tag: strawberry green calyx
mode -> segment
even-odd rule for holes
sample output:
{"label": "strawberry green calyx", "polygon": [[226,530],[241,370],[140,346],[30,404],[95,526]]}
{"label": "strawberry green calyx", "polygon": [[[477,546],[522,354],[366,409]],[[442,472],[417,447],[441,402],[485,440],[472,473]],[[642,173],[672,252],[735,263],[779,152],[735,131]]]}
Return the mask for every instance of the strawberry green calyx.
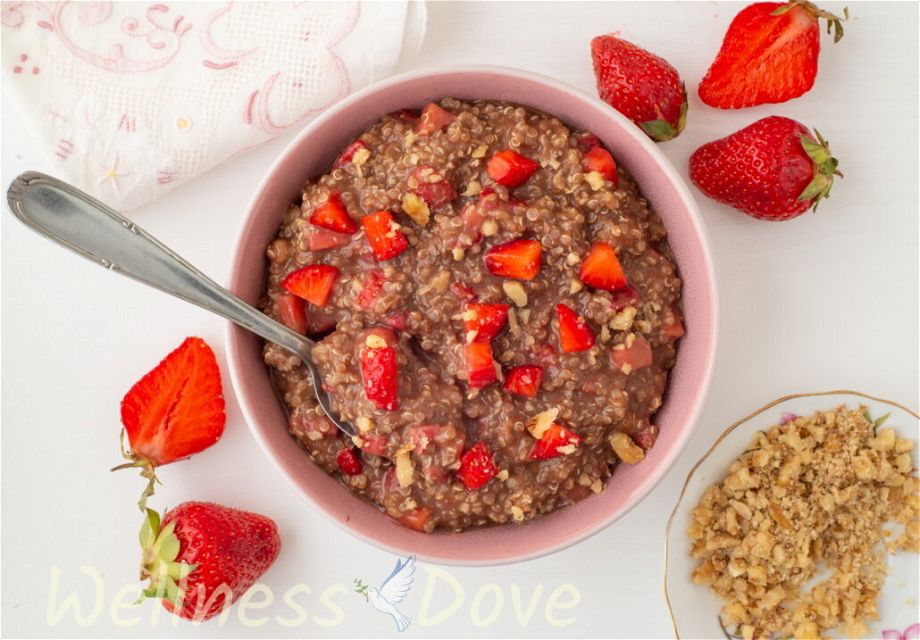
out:
{"label": "strawberry green calyx", "polygon": [[816,211],[819,203],[822,199],[829,197],[834,176],[842,176],[837,167],[839,162],[832,156],[827,142],[816,129],[815,131],[816,141],[804,135],[798,135],[804,151],[814,163],[814,177],[798,197],[798,201],[814,201],[813,211]]}
{"label": "strawberry green calyx", "polygon": [[143,590],[138,602],[146,598],[167,599],[175,605],[181,606],[183,592],[179,585],[183,579],[196,569],[197,565],[176,561],[180,551],[180,544],[175,532],[175,522],[171,522],[160,528],[161,519],[158,513],[151,509],[145,509],[146,514],[139,533],[139,539],[142,551],[140,574],[140,580],[150,580],[149,586]]}
{"label": "strawberry green calyx", "polygon": [[657,142],[662,142],[670,140],[678,136],[683,130],[685,126],[688,108],[688,104],[686,96],[686,91],[682,82],[683,94],[683,101],[680,108],[679,117],[676,127],[663,118],[659,110],[659,119],[643,122],[639,125],[651,138]]}
{"label": "strawberry green calyx", "polygon": [[842,22],[849,20],[849,15],[848,8],[844,7],[842,19],[834,14],[819,8],[814,4],[806,0],[791,0],[786,4],[781,6],[772,12],[772,15],[778,16],[783,14],[797,6],[801,7],[817,19],[824,19],[827,23],[827,33],[830,34],[833,28],[834,36],[834,44],[841,40],[844,34]]}
{"label": "strawberry green calyx", "polygon": [[146,508],[146,503],[148,498],[155,494],[155,484],[161,484],[155,473],[155,469],[156,465],[142,456],[127,450],[124,445],[125,432],[122,428],[120,439],[120,448],[122,456],[127,462],[112,468],[111,471],[115,471],[130,468],[139,468],[141,477],[147,479],[147,484],[137,504],[142,513],[150,511]]}

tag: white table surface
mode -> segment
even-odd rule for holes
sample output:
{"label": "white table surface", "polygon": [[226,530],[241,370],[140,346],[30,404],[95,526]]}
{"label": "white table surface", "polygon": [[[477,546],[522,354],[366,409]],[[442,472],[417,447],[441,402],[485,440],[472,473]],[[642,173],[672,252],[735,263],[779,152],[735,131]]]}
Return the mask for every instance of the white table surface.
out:
{"label": "white table surface", "polygon": [[[353,577],[374,584],[388,573],[396,558],[348,536],[309,508],[256,448],[230,389],[223,354],[224,323],[218,318],[76,258],[29,232],[5,211],[2,218],[2,626],[4,636],[146,637],[395,636],[391,623],[349,590]],[[639,507],[605,531],[567,551],[524,564],[478,569],[422,566],[404,609],[414,622],[406,636],[670,637],[672,632],[662,595],[663,530],[679,487],[690,466],[727,424],[776,397],[795,392],[853,388],[918,408],[918,81],[917,4],[851,3],[846,38],[833,48],[825,37],[816,87],[803,98],[781,105],[721,113],[701,105],[694,89],[714,54],[729,20],[742,5],[711,3],[430,4],[428,33],[418,57],[401,61],[401,71],[441,64],[490,63],[527,68],[594,90],[587,42],[597,33],[616,30],[677,65],[691,93],[688,130],[662,148],[683,175],[692,149],[769,114],[787,115],[817,128],[828,138],[846,176],[817,213],[779,224],[759,222],[698,195],[715,256],[721,297],[721,336],[711,396],[692,442],[669,475]],[[284,544],[280,559],[263,578],[275,600],[263,609],[254,608],[267,597],[257,591],[248,610],[237,605],[222,625],[216,619],[198,628],[173,623],[154,602],[128,609],[138,559],[136,498],[141,482],[129,473],[109,474],[118,457],[119,402],[127,387],[187,335],[200,335],[215,347],[223,369],[229,416],[223,441],[200,456],[164,469],[154,505],[173,505],[188,499],[211,500],[264,512],[278,521]],[[227,276],[234,237],[252,189],[291,134],[226,164],[132,214],[136,221],[220,281]],[[5,99],[2,123],[2,185],[22,170],[45,168]],[[284,592],[301,585],[291,596],[307,610],[307,620],[294,628],[278,622],[297,616],[283,601]],[[55,613],[69,594],[79,595],[83,618]],[[446,608],[457,601],[449,577],[463,589],[463,600],[452,612]],[[487,620],[499,591],[503,602],[495,620]],[[323,595],[341,611],[337,617],[323,602]],[[569,609],[546,607],[549,598]]]}

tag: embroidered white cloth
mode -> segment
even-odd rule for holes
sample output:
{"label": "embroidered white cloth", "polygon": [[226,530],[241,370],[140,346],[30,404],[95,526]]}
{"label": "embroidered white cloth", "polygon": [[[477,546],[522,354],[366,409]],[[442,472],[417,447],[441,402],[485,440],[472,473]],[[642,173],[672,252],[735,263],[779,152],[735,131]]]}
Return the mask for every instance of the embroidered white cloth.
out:
{"label": "embroidered white cloth", "polygon": [[424,35],[425,4],[409,2],[5,2],[0,6],[3,88],[49,158],[48,172],[72,183],[119,210],[129,210],[151,200],[228,159],[305,122],[352,91],[391,73],[404,48],[413,54]]}

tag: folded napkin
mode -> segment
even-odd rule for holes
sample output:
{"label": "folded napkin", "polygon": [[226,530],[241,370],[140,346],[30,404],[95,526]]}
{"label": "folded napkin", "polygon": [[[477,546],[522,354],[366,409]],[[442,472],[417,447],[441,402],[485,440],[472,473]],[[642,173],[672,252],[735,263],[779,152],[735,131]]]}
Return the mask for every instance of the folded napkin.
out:
{"label": "folded napkin", "polygon": [[3,88],[49,159],[48,171],[72,183],[121,211],[132,209],[159,196],[225,160],[305,122],[352,91],[391,73],[403,49],[416,50],[424,31],[425,4],[408,2],[1,2]]}

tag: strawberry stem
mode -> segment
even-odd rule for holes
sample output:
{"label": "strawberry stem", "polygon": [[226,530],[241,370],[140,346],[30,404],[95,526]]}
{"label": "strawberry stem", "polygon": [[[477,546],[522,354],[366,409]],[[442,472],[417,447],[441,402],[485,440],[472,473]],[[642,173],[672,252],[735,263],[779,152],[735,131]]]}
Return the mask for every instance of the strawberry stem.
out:
{"label": "strawberry stem", "polygon": [[816,141],[804,135],[799,136],[800,142],[804,151],[814,163],[814,173],[813,178],[798,197],[798,201],[813,201],[813,211],[816,211],[819,203],[822,199],[829,197],[834,176],[842,177],[842,173],[837,169],[838,161],[832,156],[827,142],[816,129],[815,132]]}
{"label": "strawberry stem", "polygon": [[131,468],[141,468],[140,476],[147,479],[147,483],[137,504],[142,513],[147,512],[146,504],[148,499],[155,494],[155,484],[162,484],[156,475],[155,471],[156,465],[145,458],[126,449],[124,443],[125,431],[121,430],[120,445],[121,454],[128,461],[110,469],[111,472]]}
{"label": "strawberry stem", "polygon": [[801,7],[817,19],[824,19],[827,23],[827,33],[830,34],[833,27],[834,35],[834,44],[841,40],[844,34],[842,22],[849,20],[849,12],[847,7],[844,7],[842,19],[834,14],[819,8],[813,3],[806,0],[789,0],[789,2],[773,11],[771,15],[778,16],[783,14],[796,7]]}
{"label": "strawberry stem", "polygon": [[142,550],[142,559],[140,569],[140,580],[150,580],[149,586],[143,590],[135,605],[146,598],[169,599],[176,607],[180,607],[184,592],[180,585],[189,574],[196,569],[197,565],[176,561],[180,551],[180,544],[175,532],[175,523],[171,522],[161,527],[161,519],[158,513],[151,509],[144,509],[145,515],[139,534],[139,540]]}

